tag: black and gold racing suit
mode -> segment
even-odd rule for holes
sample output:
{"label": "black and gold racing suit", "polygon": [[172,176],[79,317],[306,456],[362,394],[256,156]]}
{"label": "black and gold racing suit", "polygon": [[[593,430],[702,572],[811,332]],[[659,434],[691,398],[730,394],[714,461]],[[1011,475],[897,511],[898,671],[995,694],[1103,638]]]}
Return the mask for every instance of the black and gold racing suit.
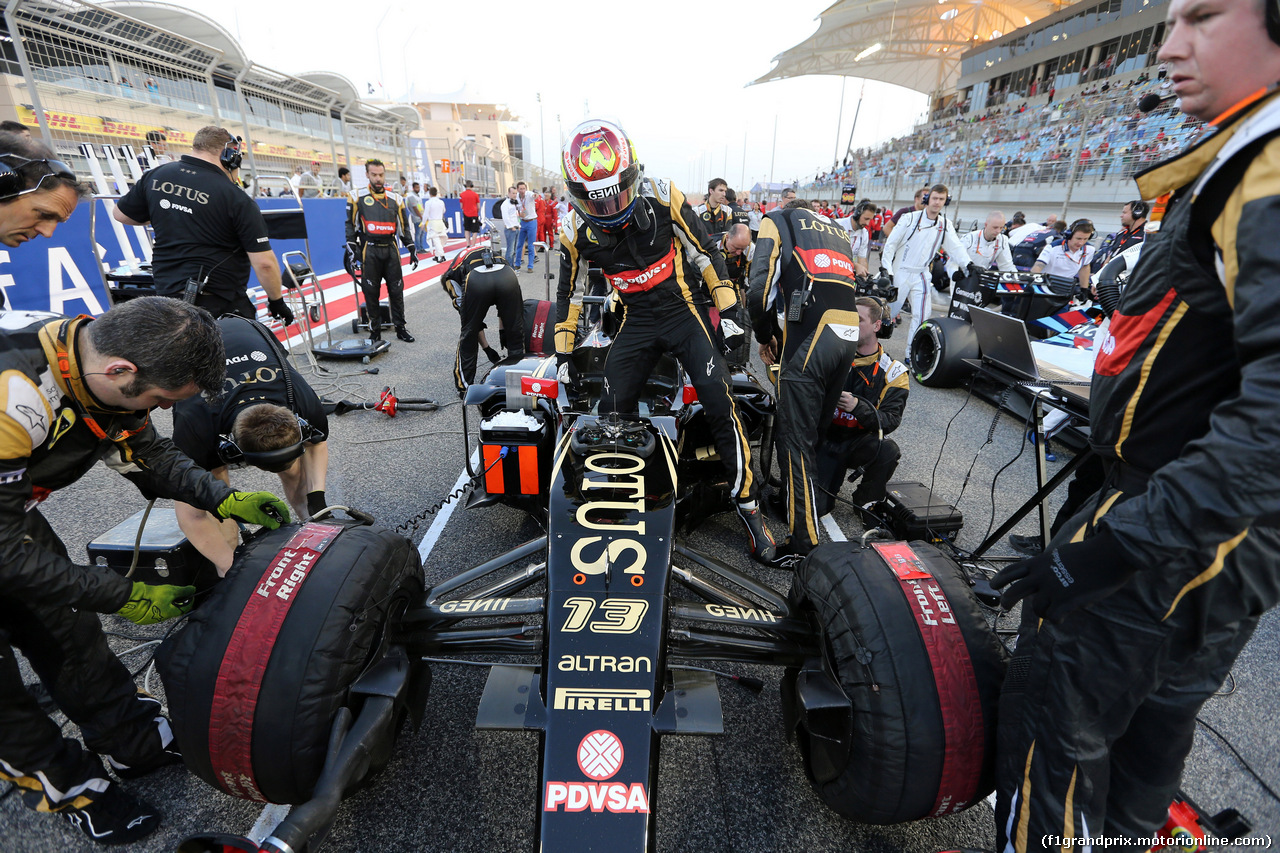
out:
{"label": "black and gold racing suit", "polygon": [[[733,284],[738,302],[745,307],[748,283],[748,273],[750,264],[748,256],[753,246],[748,245],[748,250],[737,255],[731,254],[724,245],[728,237],[727,233],[716,236],[708,236],[704,247],[708,253],[718,253],[724,263],[727,275],[726,280]],[[743,343],[725,356],[733,368],[743,367],[749,362],[751,349],[751,326],[749,312],[743,310],[740,315],[745,333]]]}
{"label": "black and gold racing suit", "polygon": [[818,544],[818,514],[813,485],[817,442],[834,410],[856,352],[859,323],[853,265],[847,232],[828,218],[801,208],[771,211],[762,221],[750,270],[748,302],[754,334],[762,344],[777,339],[780,347],[776,442],[783,475],[787,478],[787,513],[793,551],[803,555]]}
{"label": "black and gold racing suit", "polygon": [[[0,324],[0,480],[0,778],[14,782],[27,806],[44,811],[83,807],[102,793],[109,782],[97,753],[126,765],[143,765],[157,756],[169,733],[158,702],[138,691],[130,674],[108,647],[97,613],[114,613],[129,600],[133,582],[110,569],[76,564],[38,508],[41,501],[78,480],[100,461],[135,483],[146,497],[174,498],[213,512],[232,489],[197,466],[151,426],[147,412],[108,409],[94,398],[80,372],[89,318],[70,319],[41,312],[10,311]],[[26,689],[13,649],[20,649],[60,709],[79,726],[84,743],[66,737]],[[86,413],[107,437],[94,434]],[[64,359],[69,378],[64,378],[59,362]]]}
{"label": "black and gold racing suit", "polygon": [[[440,282],[458,309],[462,321],[454,372],[455,383],[460,395],[465,395],[466,388],[474,381],[480,332],[484,327],[484,319],[490,307],[497,306],[500,320],[500,342],[507,352],[507,359],[514,361],[524,356],[524,311],[522,294],[516,272],[501,255],[490,253],[487,247],[474,246],[456,256]],[[486,253],[492,262],[491,266],[485,265]]]}
{"label": "black and gold racing suit", "polygon": [[646,179],[638,203],[647,205],[648,228],[643,228],[636,215],[619,231],[603,232],[572,211],[561,227],[556,340],[557,353],[570,354],[574,348],[587,276],[578,274],[588,262],[601,270],[607,283],[616,291],[623,307],[623,320],[613,339],[605,367],[605,391],[599,405],[600,412],[637,413],[640,393],[660,355],[672,351],[681,362],[707,415],[721,462],[728,472],[732,495],[739,501],[755,500],[756,487],[751,473],[749,441],[735,406],[730,375],[708,309],[712,300],[720,311],[737,311],[733,285],[723,281],[725,272],[719,255],[702,249],[706,236],[678,188],[657,179]]}
{"label": "black and gold racing suit", "polygon": [[1218,121],[1218,129],[1181,154],[1144,172],[1136,178],[1141,198],[1169,199],[1160,230],[1148,236],[1097,358],[1091,393],[1091,444],[1108,468],[1107,487],[1057,533],[1051,549],[1107,531],[1134,575],[1115,592],[1056,623],[1036,620],[1027,607],[1000,701],[997,775],[997,824],[1001,846],[1020,851],[1040,847],[1042,834],[1149,838],[1163,824],[1193,741],[1197,711],[1220,686],[1263,613],[1280,600],[1280,306],[1280,95],[1273,86]]}
{"label": "black and gold racing suit", "polygon": [[381,284],[385,279],[392,322],[397,329],[405,329],[402,269],[397,238],[408,250],[411,259],[416,260],[416,252],[411,235],[406,207],[402,198],[391,190],[376,192],[369,186],[349,194],[346,215],[346,242],[353,245],[362,265],[360,282],[369,316],[372,337],[379,337],[381,326],[380,297]]}
{"label": "black and gold racing suit", "polygon": [[692,208],[694,216],[699,219],[705,232],[710,236],[717,237],[727,231],[733,223],[732,209],[726,204],[715,207],[705,202]]}

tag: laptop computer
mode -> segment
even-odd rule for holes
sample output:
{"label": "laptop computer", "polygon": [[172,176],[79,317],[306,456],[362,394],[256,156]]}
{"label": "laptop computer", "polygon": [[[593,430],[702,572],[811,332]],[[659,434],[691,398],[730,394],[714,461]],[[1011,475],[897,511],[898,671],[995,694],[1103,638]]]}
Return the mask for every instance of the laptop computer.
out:
{"label": "laptop computer", "polygon": [[1074,394],[1087,400],[1089,379],[1038,362],[1034,355],[1024,321],[991,310],[974,307],[970,312],[970,319],[979,343],[983,361],[1032,383],[1071,386]]}

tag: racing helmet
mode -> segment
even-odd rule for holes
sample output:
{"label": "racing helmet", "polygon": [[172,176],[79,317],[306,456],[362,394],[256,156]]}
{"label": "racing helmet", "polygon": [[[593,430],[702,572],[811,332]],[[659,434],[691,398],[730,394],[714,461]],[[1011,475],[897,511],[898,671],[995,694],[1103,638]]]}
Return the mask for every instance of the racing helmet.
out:
{"label": "racing helmet", "polygon": [[633,144],[618,124],[603,120],[587,120],[572,130],[562,152],[561,167],[572,205],[585,219],[603,228],[618,228],[628,221],[639,198],[643,177],[643,168],[637,160]]}

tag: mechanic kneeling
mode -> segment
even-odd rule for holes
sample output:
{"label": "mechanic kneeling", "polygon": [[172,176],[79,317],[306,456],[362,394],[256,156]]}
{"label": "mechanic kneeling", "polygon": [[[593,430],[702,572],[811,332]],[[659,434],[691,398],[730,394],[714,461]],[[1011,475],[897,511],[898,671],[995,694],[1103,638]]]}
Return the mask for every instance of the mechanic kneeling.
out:
{"label": "mechanic kneeling", "polygon": [[[99,460],[132,481],[145,495],[185,500],[219,515],[274,527],[289,519],[288,506],[268,492],[238,493],[197,466],[154,429],[148,413],[199,393],[220,394],[224,372],[223,348],[210,314],[194,305],[160,296],[124,302],[97,319],[15,311],[0,313],[0,364],[7,378],[0,421],[0,689],[0,778],[14,783],[27,807],[57,813],[98,843],[122,845],[146,836],[160,824],[160,813],[126,793],[105,774],[100,755],[107,757],[117,777],[133,779],[182,760],[159,702],[138,690],[128,670],[109,649],[97,614],[114,612],[138,624],[151,624],[189,612],[195,587],[136,583],[109,569],[75,564],[37,506],[51,494],[74,483]],[[20,649],[56,704],[80,730],[84,742],[66,737],[26,688],[13,648]],[[72,177],[45,191],[74,194],[80,191]]]}
{"label": "mechanic kneeling", "polygon": [[455,383],[460,396],[465,396],[467,387],[474,381],[477,358],[485,317],[490,307],[497,306],[500,320],[500,344],[506,351],[508,360],[519,360],[524,354],[523,299],[517,275],[505,258],[495,254],[490,247],[477,245],[469,248],[456,257],[440,280],[460,314],[462,324],[454,370]]}
{"label": "mechanic kneeling", "polygon": [[[230,314],[216,320],[226,354],[224,393],[216,405],[197,397],[182,401],[174,407],[173,441],[186,455],[229,486],[228,465],[244,463],[278,475],[286,499],[300,518],[307,518],[327,506],[325,491],[328,458],[327,417],[317,394],[287,362],[272,334],[259,323]],[[180,527],[191,542],[224,576],[232,563],[239,536],[237,524],[180,501],[174,506]]]}
{"label": "mechanic kneeling", "polygon": [[849,468],[862,468],[861,479],[850,500],[862,510],[885,497],[887,484],[897,467],[900,456],[899,446],[888,436],[900,425],[909,392],[908,369],[885,352],[877,337],[886,308],[877,299],[863,296],[856,301],[860,321],[858,345],[852,367],[830,424],[816,454],[816,511],[819,517],[831,511],[846,473]]}

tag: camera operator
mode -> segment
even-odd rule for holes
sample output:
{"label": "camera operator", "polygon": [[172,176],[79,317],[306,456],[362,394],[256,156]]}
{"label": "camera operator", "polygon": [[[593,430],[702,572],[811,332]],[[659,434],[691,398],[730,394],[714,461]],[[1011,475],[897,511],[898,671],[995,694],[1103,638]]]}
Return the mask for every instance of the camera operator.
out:
{"label": "camera operator", "polygon": [[861,321],[856,302],[856,286],[847,230],[825,217],[812,212],[807,201],[796,199],[765,216],[756,244],[756,257],[750,271],[749,305],[755,338],[761,343],[761,357],[768,365],[779,361],[776,442],[781,470],[786,480],[786,513],[791,535],[787,542],[777,547],[771,566],[792,570],[818,543],[818,515],[814,486],[817,441],[836,404],[855,356]]}
{"label": "camera operator", "polygon": [[[307,518],[327,505],[325,491],[328,457],[328,420],[317,394],[288,363],[278,343],[268,330],[254,321],[228,315],[216,321],[227,359],[222,398],[214,405],[201,398],[191,398],[174,405],[172,442],[193,461],[230,486],[228,466],[243,463],[278,475],[285,498],[299,518]],[[177,502],[174,507],[181,529],[194,546],[215,565],[221,577],[230,568],[239,539],[238,526],[187,503]]]}
{"label": "camera operator", "polygon": [[862,511],[885,497],[887,484],[898,464],[901,449],[887,436],[900,425],[909,392],[909,380],[906,366],[887,355],[878,339],[886,306],[877,299],[864,296],[856,300],[860,320],[857,350],[831,420],[817,449],[816,510],[819,517],[831,511],[846,473],[851,468],[861,468],[861,478],[851,497],[852,503]]}
{"label": "camera operator", "polygon": [[1200,710],[1221,686],[1264,614],[1280,600],[1280,389],[1280,324],[1280,120],[1280,6],[1255,0],[1171,0],[1160,53],[1182,112],[1206,122],[1211,130],[1185,151],[1145,170],[1136,178],[1140,198],[1167,198],[1159,239],[1148,241],[1120,299],[1125,322],[1113,322],[1095,365],[1090,400],[1090,443],[1107,465],[1106,485],[1052,540],[1045,554],[1011,566],[993,578],[1007,608],[1022,600],[1021,628],[1001,696],[997,756],[996,848],[1022,851],[1048,834],[1083,835],[1117,841],[1152,837],[1165,822],[1192,747]]}
{"label": "camera operator", "polygon": [[906,300],[910,298],[912,310],[906,341],[908,351],[918,327],[931,316],[932,304],[930,292],[930,265],[941,248],[958,268],[953,278],[958,280],[977,268],[943,211],[950,198],[946,185],[938,184],[927,190],[924,208],[903,215],[886,241],[882,253],[882,264],[891,271],[899,293],[891,308],[891,318],[896,321]]}
{"label": "camera operator", "polygon": [[231,177],[240,166],[242,155],[240,140],[221,127],[207,126],[195,132],[191,153],[148,171],[115,206],[112,217],[126,225],[139,226],[151,223],[155,237],[152,261],[156,295],[185,299],[219,316],[230,312],[253,320],[257,312],[246,292],[251,267],[268,297],[268,313],[290,326],[295,318],[283,299],[280,266],[269,244],[265,221],[257,205]]}

